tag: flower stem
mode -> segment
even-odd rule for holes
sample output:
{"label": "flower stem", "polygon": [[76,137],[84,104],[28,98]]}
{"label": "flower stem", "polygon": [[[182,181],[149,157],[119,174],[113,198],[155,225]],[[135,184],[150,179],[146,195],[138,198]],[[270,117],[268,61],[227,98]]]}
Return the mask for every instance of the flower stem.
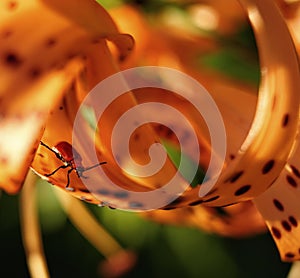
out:
{"label": "flower stem", "polygon": [[67,214],[69,218],[73,224],[90,242],[101,254],[107,258],[121,251],[124,251],[117,241],[103,228],[95,218],[82,203],[82,202],[58,188],[55,191],[61,203],[63,208]]}
{"label": "flower stem", "polygon": [[29,171],[27,175],[21,195],[20,204],[20,216],[22,235],[23,242],[25,250],[27,263],[31,277],[34,278],[46,278],[50,277],[43,249],[40,227],[38,223],[38,215],[36,205],[36,177],[33,172]]}

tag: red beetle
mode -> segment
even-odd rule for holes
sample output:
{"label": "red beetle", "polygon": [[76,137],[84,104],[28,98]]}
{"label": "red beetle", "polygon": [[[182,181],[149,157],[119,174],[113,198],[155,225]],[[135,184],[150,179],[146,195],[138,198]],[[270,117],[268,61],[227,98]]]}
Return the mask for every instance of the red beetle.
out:
{"label": "red beetle", "polygon": [[46,177],[49,177],[56,173],[58,170],[63,169],[70,167],[67,174],[67,183],[66,188],[68,188],[70,181],[70,173],[74,170],[79,178],[88,178],[85,176],[83,176],[83,172],[94,168],[100,165],[106,164],[106,162],[101,162],[92,166],[88,167],[84,167],[82,164],[82,158],[78,152],[67,142],[63,141],[58,143],[52,148],[51,148],[47,145],[41,141],[41,145],[45,147],[56,155],[56,157],[64,163],[64,164],[60,166],[52,172],[49,174],[45,174]]}

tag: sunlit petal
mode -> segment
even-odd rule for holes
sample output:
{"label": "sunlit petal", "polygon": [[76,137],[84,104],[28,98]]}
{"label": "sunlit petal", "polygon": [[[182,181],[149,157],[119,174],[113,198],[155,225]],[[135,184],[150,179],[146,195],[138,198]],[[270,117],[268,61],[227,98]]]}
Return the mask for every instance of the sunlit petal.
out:
{"label": "sunlit petal", "polygon": [[132,49],[132,37],[125,35],[121,35],[110,17],[102,7],[94,1],[47,1],[31,0],[29,1],[1,1],[0,6],[0,54],[1,58],[0,67],[1,74],[0,79],[0,95],[1,99],[0,118],[1,122],[0,131],[2,135],[0,141],[1,151],[0,166],[0,187],[11,193],[17,192],[20,188],[39,142],[47,118],[52,109],[58,105],[76,75],[82,70],[84,57],[86,50],[90,45],[106,38],[114,42],[120,51],[119,55],[122,60]]}

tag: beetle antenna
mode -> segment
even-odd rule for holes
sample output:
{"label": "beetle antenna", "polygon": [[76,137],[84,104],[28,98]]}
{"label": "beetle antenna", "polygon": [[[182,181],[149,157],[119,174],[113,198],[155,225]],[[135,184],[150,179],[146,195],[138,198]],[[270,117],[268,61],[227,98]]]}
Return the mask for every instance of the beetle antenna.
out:
{"label": "beetle antenna", "polygon": [[51,148],[46,144],[41,141],[40,140],[41,145],[45,147],[52,152],[53,152],[58,159],[64,162],[65,161],[63,157],[57,152]]}
{"label": "beetle antenna", "polygon": [[40,144],[45,147],[49,150],[53,152],[55,151],[46,144],[41,141],[40,140]]}
{"label": "beetle antenna", "polygon": [[107,164],[107,162],[101,162],[99,163],[89,167],[84,168],[83,172],[84,171],[86,171],[94,168],[99,166],[100,165]]}

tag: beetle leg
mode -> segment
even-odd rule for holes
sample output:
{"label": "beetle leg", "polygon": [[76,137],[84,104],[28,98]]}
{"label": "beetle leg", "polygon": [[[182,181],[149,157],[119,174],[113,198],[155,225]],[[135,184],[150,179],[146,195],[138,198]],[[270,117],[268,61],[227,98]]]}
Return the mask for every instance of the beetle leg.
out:
{"label": "beetle leg", "polygon": [[49,174],[45,174],[46,177],[49,177],[56,173],[59,169],[64,169],[70,166],[68,165],[62,165]]}
{"label": "beetle leg", "polygon": [[68,188],[70,183],[70,173],[74,170],[76,170],[74,168],[70,168],[68,171],[67,176],[67,181],[66,188]]}

